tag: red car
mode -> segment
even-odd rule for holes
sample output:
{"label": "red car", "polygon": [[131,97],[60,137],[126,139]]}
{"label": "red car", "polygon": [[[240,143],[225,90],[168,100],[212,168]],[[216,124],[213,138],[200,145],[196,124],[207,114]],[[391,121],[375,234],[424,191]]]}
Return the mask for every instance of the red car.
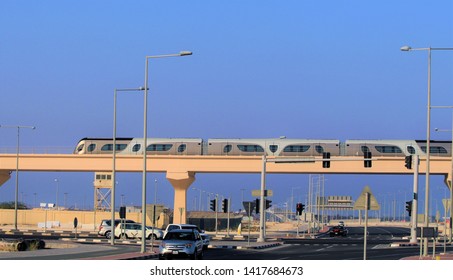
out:
{"label": "red car", "polygon": [[332,228],[329,233],[330,237],[337,236],[345,236],[347,235],[347,231],[344,227],[340,226],[336,226]]}

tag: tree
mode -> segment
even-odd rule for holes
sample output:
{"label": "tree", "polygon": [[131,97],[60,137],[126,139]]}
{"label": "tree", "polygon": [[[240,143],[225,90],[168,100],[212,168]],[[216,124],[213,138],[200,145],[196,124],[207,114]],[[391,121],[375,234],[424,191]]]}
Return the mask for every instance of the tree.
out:
{"label": "tree", "polygon": [[[1,202],[0,205],[0,209],[15,209],[15,203],[14,201],[10,201],[8,202]],[[20,202],[18,202],[18,209],[28,209],[28,208],[24,203]]]}

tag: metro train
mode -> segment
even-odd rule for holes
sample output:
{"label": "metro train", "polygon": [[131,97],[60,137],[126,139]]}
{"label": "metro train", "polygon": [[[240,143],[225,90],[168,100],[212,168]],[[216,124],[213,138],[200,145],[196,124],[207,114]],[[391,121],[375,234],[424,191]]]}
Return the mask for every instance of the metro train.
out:
{"label": "metro train", "polygon": [[[409,155],[425,155],[427,145],[425,140],[347,140],[343,142],[336,140],[294,139],[283,138],[259,139],[209,139],[205,141],[200,138],[147,138],[147,144],[146,153],[152,155],[234,155],[232,156],[242,155],[294,156],[298,157],[307,156],[321,156],[325,153],[330,153],[331,156],[364,156],[367,152],[374,156],[394,156],[401,157]],[[83,138],[78,143],[73,154],[108,154],[113,152],[113,138]],[[116,138],[116,154],[143,154],[144,138]],[[451,141],[438,141],[430,140],[430,155],[435,156],[451,156]]]}

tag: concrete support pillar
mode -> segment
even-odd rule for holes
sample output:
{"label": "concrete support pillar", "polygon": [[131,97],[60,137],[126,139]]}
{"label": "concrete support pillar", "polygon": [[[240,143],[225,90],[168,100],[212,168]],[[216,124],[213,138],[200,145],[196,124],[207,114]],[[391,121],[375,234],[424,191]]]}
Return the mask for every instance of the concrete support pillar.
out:
{"label": "concrete support pillar", "polygon": [[5,182],[9,180],[11,176],[10,175],[11,172],[7,170],[0,170],[0,186],[4,184]]}
{"label": "concrete support pillar", "polygon": [[166,175],[167,180],[169,181],[174,188],[175,192],[174,197],[174,208],[173,223],[186,223],[187,199],[187,191],[191,184],[195,181],[195,177],[193,172],[174,172],[168,171]]}

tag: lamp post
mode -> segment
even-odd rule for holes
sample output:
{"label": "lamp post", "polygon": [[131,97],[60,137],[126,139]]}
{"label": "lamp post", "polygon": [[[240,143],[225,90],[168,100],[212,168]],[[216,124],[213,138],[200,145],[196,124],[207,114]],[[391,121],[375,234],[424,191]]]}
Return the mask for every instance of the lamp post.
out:
{"label": "lamp post", "polygon": [[4,125],[0,125],[0,128],[16,128],[17,130],[17,136],[16,157],[16,174],[15,195],[15,204],[14,225],[14,229],[17,230],[18,210],[18,192],[19,192],[18,188],[19,172],[18,174],[19,168],[19,157],[20,137],[20,129],[23,128],[36,129],[36,127],[32,126],[12,125],[14,126]]}
{"label": "lamp post", "polygon": [[[294,205],[294,191],[295,189],[299,189],[302,187],[292,187],[291,190],[291,213],[293,212],[295,208]],[[297,214],[296,215],[297,217]]]}
{"label": "lamp post", "polygon": [[[429,228],[429,194],[430,180],[429,176],[430,170],[430,146],[431,112],[431,52],[434,50],[453,50],[453,48],[434,48],[430,47],[424,48],[413,48],[409,46],[404,46],[399,49],[402,51],[428,51],[428,65],[427,100],[427,130],[426,159],[425,192],[425,203],[424,226]],[[424,238],[424,251],[423,255],[426,256],[428,255],[428,238]]]}
{"label": "lamp post", "polygon": [[201,211],[202,207],[202,193],[203,191],[201,189],[197,188],[194,187],[193,190],[198,190],[199,192],[199,196],[198,207],[198,211]]}
{"label": "lamp post", "polygon": [[154,230],[156,226],[156,219],[157,201],[157,184],[158,180],[156,179],[154,180],[155,184],[154,202],[153,209],[153,213],[152,226],[151,243],[151,251],[153,251],[154,245]]}
{"label": "lamp post", "polygon": [[[148,85],[148,65],[149,59],[161,58],[172,57],[185,56],[192,55],[192,52],[188,51],[182,51],[176,54],[169,54],[161,55],[145,56],[145,72],[144,107],[144,126],[143,131],[144,135],[143,152],[143,163],[142,186],[142,229],[146,228],[146,177],[147,169],[146,165],[147,155],[147,109]],[[142,230],[142,234],[141,238],[142,238],[141,251],[143,254],[146,250],[146,241],[145,237],[146,235],[144,230]]]}
{"label": "lamp post", "polygon": [[111,203],[111,222],[112,228],[110,242],[111,245],[114,245],[114,240],[115,236],[114,235],[115,213],[115,200],[116,178],[116,147],[117,121],[116,117],[117,113],[116,114],[117,100],[117,91],[142,91],[144,90],[143,86],[138,88],[130,88],[118,89],[114,89],[114,110],[113,121],[113,136],[112,159],[113,163],[112,172],[112,180]]}

